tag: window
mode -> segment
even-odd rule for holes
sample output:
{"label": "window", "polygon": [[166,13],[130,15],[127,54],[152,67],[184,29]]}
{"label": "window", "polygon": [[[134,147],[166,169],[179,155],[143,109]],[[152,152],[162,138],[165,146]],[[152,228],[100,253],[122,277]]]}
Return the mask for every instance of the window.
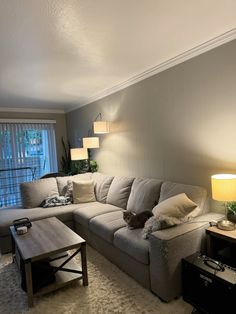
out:
{"label": "window", "polygon": [[14,120],[0,120],[0,207],[7,206],[18,205],[21,203],[19,186],[21,182],[31,181],[39,178],[46,173],[58,171],[55,138],[54,121],[49,121],[50,123],[44,121],[40,122],[27,121],[21,122]]}

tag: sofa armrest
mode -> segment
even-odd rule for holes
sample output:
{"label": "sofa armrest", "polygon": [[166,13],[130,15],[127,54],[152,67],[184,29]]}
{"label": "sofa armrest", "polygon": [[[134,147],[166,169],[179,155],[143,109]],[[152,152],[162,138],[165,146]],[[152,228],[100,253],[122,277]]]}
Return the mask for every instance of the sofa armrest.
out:
{"label": "sofa armrest", "polygon": [[216,213],[208,213],[197,217],[190,222],[184,223],[180,225],[170,228],[154,232],[149,236],[150,248],[150,270],[151,290],[162,299],[168,301],[180,296],[182,291],[181,272],[181,260],[186,257],[198,251],[204,251],[205,247],[205,230],[209,225],[210,221],[222,219],[223,215]]}

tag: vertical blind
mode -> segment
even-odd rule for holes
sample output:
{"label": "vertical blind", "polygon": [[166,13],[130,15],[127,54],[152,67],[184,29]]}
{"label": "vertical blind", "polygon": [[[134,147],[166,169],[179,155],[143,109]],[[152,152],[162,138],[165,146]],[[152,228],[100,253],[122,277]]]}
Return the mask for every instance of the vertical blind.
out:
{"label": "vertical blind", "polygon": [[15,122],[0,122],[0,207],[6,206],[17,205],[21,203],[19,186],[21,182],[24,182],[39,178],[46,173],[58,171],[55,136],[54,123],[32,123],[32,121],[23,123]]}

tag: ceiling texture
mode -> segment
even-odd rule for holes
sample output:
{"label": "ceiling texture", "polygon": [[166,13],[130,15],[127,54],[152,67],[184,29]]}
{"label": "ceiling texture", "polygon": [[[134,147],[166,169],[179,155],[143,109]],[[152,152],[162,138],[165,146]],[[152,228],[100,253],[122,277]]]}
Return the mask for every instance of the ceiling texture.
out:
{"label": "ceiling texture", "polygon": [[0,0],[0,111],[16,108],[23,110],[55,110],[62,112],[70,111],[134,83],[203,52],[236,38],[236,0],[230,0],[81,0]]}

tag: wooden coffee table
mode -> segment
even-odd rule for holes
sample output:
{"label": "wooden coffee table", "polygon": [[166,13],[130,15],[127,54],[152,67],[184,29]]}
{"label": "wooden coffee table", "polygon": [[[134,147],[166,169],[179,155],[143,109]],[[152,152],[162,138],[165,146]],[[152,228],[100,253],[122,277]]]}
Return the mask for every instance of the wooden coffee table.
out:
{"label": "wooden coffee table", "polygon": [[[13,226],[10,227],[12,239],[12,248],[13,260],[15,260],[16,248],[19,253],[25,269],[28,303],[29,307],[33,307],[33,297],[47,293],[60,288],[78,279],[82,279],[84,287],[88,285],[86,250],[86,241],[55,217],[53,217],[32,222],[32,226],[25,235],[17,235],[17,234]],[[53,267],[56,279],[54,282],[44,287],[35,293],[33,293],[31,262],[39,261],[51,257],[50,263]],[[79,252],[81,255],[81,267],[72,260]],[[77,250],[70,256],[58,257],[62,253],[73,249]],[[53,256],[58,256],[54,258]]]}

